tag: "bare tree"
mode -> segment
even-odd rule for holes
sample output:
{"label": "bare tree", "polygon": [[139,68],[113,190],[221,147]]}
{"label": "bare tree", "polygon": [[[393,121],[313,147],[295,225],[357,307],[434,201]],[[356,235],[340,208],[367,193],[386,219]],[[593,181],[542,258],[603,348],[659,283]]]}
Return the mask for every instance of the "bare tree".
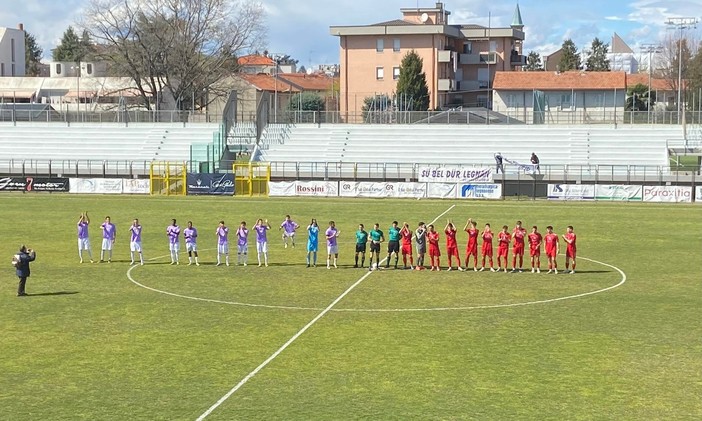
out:
{"label": "bare tree", "polygon": [[107,61],[115,74],[132,78],[145,107],[151,109],[152,100],[164,92],[170,94],[179,109],[185,110],[206,104],[208,99],[229,91],[226,81],[237,68],[236,56],[261,46],[265,43],[264,9],[256,0],[90,0],[83,19],[83,26],[98,45],[100,58]]}
{"label": "bare tree", "polygon": [[[666,80],[671,89],[675,91],[678,89],[678,76],[681,69],[682,79],[686,80],[691,59],[695,54],[699,44],[693,37],[687,36],[680,39],[679,32],[675,31],[667,34],[661,44],[662,48],[661,53],[656,61],[656,68],[653,69],[661,78]],[[682,46],[682,56],[679,52]]]}

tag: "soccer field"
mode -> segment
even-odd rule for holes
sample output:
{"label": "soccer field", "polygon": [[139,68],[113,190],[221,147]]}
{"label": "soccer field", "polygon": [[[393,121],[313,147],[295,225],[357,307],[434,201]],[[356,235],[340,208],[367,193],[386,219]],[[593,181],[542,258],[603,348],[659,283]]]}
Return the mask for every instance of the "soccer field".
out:
{"label": "soccer field", "polygon": [[[207,420],[469,419],[702,419],[702,294],[700,288],[702,261],[702,206],[629,203],[478,202],[417,200],[178,198],[8,194],[0,197],[0,254],[5,260],[0,282],[0,420],[195,420],[205,415]],[[405,271],[353,269],[354,233],[359,222],[369,228],[377,221],[385,232],[392,221],[433,222],[441,232],[449,217],[462,229],[468,216],[494,229],[522,220],[525,227],[553,225],[559,235],[571,224],[578,236],[578,274]],[[251,227],[259,217],[270,220],[270,267],[256,267],[255,244],[249,247],[249,266],[216,267],[216,225],[222,218],[233,231],[242,219]],[[99,256],[100,223],[107,214],[118,227],[113,263],[78,264],[75,224],[81,211],[90,211],[93,254]],[[326,270],[322,235],[318,268],[305,268],[306,225],[316,217],[323,231],[333,219],[340,231],[340,269]],[[165,228],[174,217],[183,229],[190,219],[198,229],[201,267],[187,266],[187,255],[181,250],[181,266],[170,266]],[[9,260],[23,242],[38,251],[27,286],[28,297],[16,297],[17,280]],[[144,227],[143,244],[147,264],[130,268],[127,229],[136,216]],[[277,228],[287,213],[300,224],[296,248],[284,248]],[[459,251],[463,254],[467,235],[459,233]]]}

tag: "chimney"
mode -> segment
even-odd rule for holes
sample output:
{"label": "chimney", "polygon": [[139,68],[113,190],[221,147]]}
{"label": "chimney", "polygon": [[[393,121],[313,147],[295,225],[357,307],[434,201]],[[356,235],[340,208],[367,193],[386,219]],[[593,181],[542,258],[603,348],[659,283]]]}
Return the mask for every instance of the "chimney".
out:
{"label": "chimney", "polygon": [[24,31],[24,27],[23,23],[19,23],[18,25],[18,29],[21,31]]}

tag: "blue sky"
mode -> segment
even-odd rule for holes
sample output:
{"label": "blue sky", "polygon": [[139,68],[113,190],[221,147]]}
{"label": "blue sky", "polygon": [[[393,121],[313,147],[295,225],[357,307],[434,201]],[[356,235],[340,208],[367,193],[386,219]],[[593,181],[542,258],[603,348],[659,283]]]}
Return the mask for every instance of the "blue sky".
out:
{"label": "blue sky", "polygon": [[[636,52],[640,44],[658,42],[671,32],[666,30],[665,22],[668,17],[687,16],[702,18],[702,7],[699,0],[519,0],[526,31],[525,49],[547,54],[557,50],[565,38],[572,38],[581,51],[597,36],[609,43],[613,33],[617,32]],[[267,12],[266,20],[269,26],[267,41],[269,51],[288,54],[300,60],[303,65],[338,62],[338,39],[329,35],[329,25],[361,25],[399,18],[401,7],[434,6],[434,0],[263,0],[262,4]],[[15,27],[20,22],[25,23],[25,29],[34,34],[45,51],[44,58],[50,58],[50,49],[54,47],[67,27],[77,22],[88,0],[3,0],[4,6],[0,12],[0,26]],[[452,12],[451,23],[473,23],[487,25],[490,13],[492,26],[507,26],[511,21],[517,0],[446,0],[446,8]],[[700,28],[695,33],[696,39],[700,39]]]}

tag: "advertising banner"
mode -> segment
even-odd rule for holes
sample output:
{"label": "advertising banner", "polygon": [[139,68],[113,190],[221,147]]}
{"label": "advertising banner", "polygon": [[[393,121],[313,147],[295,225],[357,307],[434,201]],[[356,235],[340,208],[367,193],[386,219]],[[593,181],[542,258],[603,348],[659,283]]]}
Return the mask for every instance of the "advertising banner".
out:
{"label": "advertising banner", "polygon": [[234,175],[230,173],[224,174],[192,173],[188,173],[186,178],[187,184],[187,195],[234,195],[235,191],[234,184]]}
{"label": "advertising banner", "polygon": [[400,182],[395,184],[395,197],[400,198],[413,198],[418,199],[427,197],[427,183]]}
{"label": "advertising banner", "polygon": [[268,182],[269,197],[292,197],[296,195],[295,192],[296,182],[292,181],[292,182],[283,181],[281,182]]}
{"label": "advertising banner", "polygon": [[427,197],[430,198],[455,199],[457,196],[458,184],[434,183],[428,183],[427,188]]}
{"label": "advertising banner", "polygon": [[123,194],[150,194],[151,190],[151,184],[149,179],[123,179]]}
{"label": "advertising banner", "polygon": [[4,178],[0,178],[0,191],[11,191],[34,192],[69,192],[69,178],[55,178],[33,177],[6,177]]}
{"label": "advertising banner", "polygon": [[702,186],[696,186],[695,193],[695,202],[698,203],[702,204]]}
{"label": "advertising banner", "polygon": [[464,184],[458,186],[458,198],[475,199],[502,199],[502,185],[498,184]]}
{"label": "advertising banner", "polygon": [[70,187],[69,192],[79,194],[121,194],[123,191],[123,186],[122,179],[90,178],[70,178]]}
{"label": "advertising banner", "polygon": [[688,186],[643,186],[643,202],[683,202],[688,203],[692,202],[692,187]]}
{"label": "advertising banner", "polygon": [[337,197],[339,194],[339,183],[331,181],[295,181],[295,196],[306,196],[329,197]]}
{"label": "advertising banner", "polygon": [[642,201],[643,187],[634,185],[595,185],[595,199],[605,201]]}
{"label": "advertising banner", "polygon": [[492,168],[484,167],[477,168],[473,167],[455,166],[442,166],[430,167],[427,166],[418,168],[418,179],[420,182],[437,183],[489,183],[493,182],[493,177]]}
{"label": "advertising banner", "polygon": [[594,200],[595,196],[595,185],[573,184],[548,184],[548,199],[565,200]]}

